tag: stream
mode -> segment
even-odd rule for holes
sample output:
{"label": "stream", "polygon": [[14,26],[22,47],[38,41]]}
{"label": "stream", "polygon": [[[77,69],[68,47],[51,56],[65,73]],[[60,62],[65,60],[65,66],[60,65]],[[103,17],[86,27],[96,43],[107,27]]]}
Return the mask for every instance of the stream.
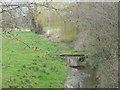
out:
{"label": "stream", "polygon": [[85,66],[82,64],[83,63],[79,61],[79,57],[67,57],[67,61],[69,69],[68,74],[66,78],[66,80],[64,84],[64,88],[93,88],[97,87],[96,72],[95,70],[91,69],[91,67],[89,66]]}
{"label": "stream", "polygon": [[[83,63],[79,61],[79,58],[81,57],[77,56],[73,57],[75,56],[68,56],[64,58],[68,59],[67,60],[67,65],[69,68],[66,79],[64,84],[64,88],[96,88],[98,83],[96,79],[96,71],[90,68],[92,67],[84,65],[83,64]],[[48,39],[54,40],[53,39],[58,36],[55,36],[56,35],[60,36],[58,35],[60,34],[55,34],[58,33],[59,33],[59,31],[55,33],[55,32],[56,31],[58,30],[54,30],[53,32],[49,32],[49,33],[47,32],[45,36],[47,36],[47,40]],[[71,48],[68,44],[65,43],[62,43],[63,45],[65,44],[66,47],[65,50],[70,51],[72,50],[72,46]],[[52,38],[53,35],[54,37]],[[49,35],[49,39],[48,37]],[[51,33],[53,34],[50,34]]]}

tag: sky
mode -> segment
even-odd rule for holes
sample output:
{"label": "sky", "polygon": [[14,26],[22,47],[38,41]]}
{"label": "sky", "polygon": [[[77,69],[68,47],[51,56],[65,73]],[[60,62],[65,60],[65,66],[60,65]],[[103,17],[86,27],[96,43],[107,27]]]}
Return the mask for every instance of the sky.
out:
{"label": "sky", "polygon": [[120,1],[120,0],[0,0],[1,1],[5,2],[3,1],[8,2],[27,2],[25,1],[32,2],[42,2],[47,1],[60,2],[67,2],[71,1],[72,2],[76,1],[83,2],[116,2]]}

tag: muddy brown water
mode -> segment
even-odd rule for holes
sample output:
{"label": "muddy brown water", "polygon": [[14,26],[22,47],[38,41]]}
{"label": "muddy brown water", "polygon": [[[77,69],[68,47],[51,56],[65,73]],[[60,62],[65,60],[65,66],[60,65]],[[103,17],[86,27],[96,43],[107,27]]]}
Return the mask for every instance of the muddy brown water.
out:
{"label": "muddy brown water", "polygon": [[64,88],[93,88],[97,87],[96,72],[95,70],[91,69],[91,67],[89,66],[85,66],[80,62],[79,61],[79,57],[67,57],[67,61],[69,68],[68,74],[66,78],[66,80],[64,84]]}

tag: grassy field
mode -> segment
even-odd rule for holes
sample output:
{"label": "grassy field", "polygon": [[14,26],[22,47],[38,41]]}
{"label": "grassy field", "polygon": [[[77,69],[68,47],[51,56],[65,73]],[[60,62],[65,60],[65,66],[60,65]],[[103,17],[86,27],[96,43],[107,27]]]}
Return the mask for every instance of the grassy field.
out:
{"label": "grassy field", "polygon": [[57,26],[47,26],[49,27],[45,27],[43,28],[44,32],[46,30],[52,30],[61,29],[63,27]]}
{"label": "grassy field", "polygon": [[2,45],[2,59],[3,69],[2,67],[3,73],[2,71],[3,75],[2,87],[5,88],[11,87],[16,88],[22,88],[20,87],[31,88],[58,88],[63,87],[65,78],[66,77],[67,69],[65,61],[61,57],[55,56],[62,52],[61,47],[59,44],[56,44],[49,41],[45,41],[43,37],[39,35],[34,34],[30,32],[13,32],[13,34],[18,34],[17,38],[25,42],[33,48],[38,47],[39,50],[34,50],[29,48],[24,44],[16,40],[7,39],[3,38]]}

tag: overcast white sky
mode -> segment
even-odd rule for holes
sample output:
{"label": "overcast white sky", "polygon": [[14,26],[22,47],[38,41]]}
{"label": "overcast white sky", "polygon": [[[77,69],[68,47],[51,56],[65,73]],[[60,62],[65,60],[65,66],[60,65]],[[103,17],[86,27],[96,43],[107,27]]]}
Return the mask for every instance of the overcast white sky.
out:
{"label": "overcast white sky", "polygon": [[[51,1],[58,2],[67,2],[72,1],[70,2],[74,1],[85,2],[116,2],[120,1],[120,0],[53,0]],[[31,2],[39,2],[50,1],[52,0],[0,0],[0,1],[11,2],[28,2],[26,1]]]}

